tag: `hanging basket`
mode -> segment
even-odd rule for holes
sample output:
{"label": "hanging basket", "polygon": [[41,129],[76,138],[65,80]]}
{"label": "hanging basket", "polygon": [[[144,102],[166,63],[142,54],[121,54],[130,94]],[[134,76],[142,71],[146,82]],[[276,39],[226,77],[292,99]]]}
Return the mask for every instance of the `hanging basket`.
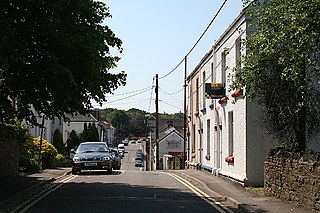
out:
{"label": "hanging basket", "polygon": [[228,99],[228,98],[229,97],[226,96],[222,97],[221,100],[220,98],[218,102],[219,104],[223,104],[227,103]]}
{"label": "hanging basket", "polygon": [[241,96],[243,93],[242,89],[237,89],[231,93],[231,96],[235,98]]}

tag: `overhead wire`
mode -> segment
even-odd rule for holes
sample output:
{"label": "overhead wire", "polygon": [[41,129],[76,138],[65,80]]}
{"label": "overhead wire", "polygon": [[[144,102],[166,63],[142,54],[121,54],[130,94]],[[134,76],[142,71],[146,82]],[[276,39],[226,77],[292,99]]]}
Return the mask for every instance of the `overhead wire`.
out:
{"label": "overhead wire", "polygon": [[153,89],[151,88],[147,90],[144,90],[135,94],[128,96],[127,96],[123,98],[122,98],[112,101],[106,103],[112,103],[127,99],[138,95],[148,91]]}
{"label": "overhead wire", "polygon": [[164,101],[160,100],[159,101],[167,105],[177,109],[182,110],[182,108],[175,106]]}
{"label": "overhead wire", "polygon": [[120,96],[133,93],[138,92],[145,90],[147,90],[151,89],[150,85],[149,87],[144,88],[132,91],[124,93],[111,95],[106,97],[110,98]]}
{"label": "overhead wire", "polygon": [[[191,53],[198,44],[213,22],[219,14],[228,0],[224,0],[224,1],[216,13],[213,18],[208,25],[197,41],[190,50],[185,56],[186,57]],[[178,65],[165,75],[160,77],[159,76],[159,80],[164,78],[168,76],[176,70],[182,63],[185,59],[184,57],[178,64]]]}
{"label": "overhead wire", "polygon": [[178,91],[173,93],[169,93],[165,91],[165,90],[160,87],[159,88],[160,90],[167,95],[171,95],[169,96],[174,95],[180,93],[182,91],[183,91],[184,88],[183,88]]}

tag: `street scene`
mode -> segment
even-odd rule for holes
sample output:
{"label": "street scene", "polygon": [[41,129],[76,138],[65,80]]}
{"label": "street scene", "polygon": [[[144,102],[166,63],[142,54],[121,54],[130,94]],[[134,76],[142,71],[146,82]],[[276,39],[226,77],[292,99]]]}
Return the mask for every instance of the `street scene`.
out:
{"label": "street scene", "polygon": [[[99,170],[85,170],[78,175],[72,175],[69,168],[64,168],[64,176],[48,185],[31,198],[20,197],[12,203],[7,203],[6,210],[2,205],[2,212],[68,212],[72,211],[83,212],[152,212],[161,212],[170,210],[172,212],[233,212],[234,207],[229,204],[221,197],[214,197],[212,194],[208,197],[201,189],[177,175],[159,171],[150,172],[144,171],[144,167],[135,167],[135,155],[137,150],[141,148],[141,144],[127,144],[125,155],[122,160],[122,166],[121,170],[113,170],[112,174]],[[32,194],[32,191],[26,192]]]}
{"label": "street scene", "polygon": [[1,0],[0,5],[0,213],[31,212],[166,212],[230,212],[312,213],[320,211],[320,4],[320,0],[204,0],[200,1],[96,0],[25,1]]}

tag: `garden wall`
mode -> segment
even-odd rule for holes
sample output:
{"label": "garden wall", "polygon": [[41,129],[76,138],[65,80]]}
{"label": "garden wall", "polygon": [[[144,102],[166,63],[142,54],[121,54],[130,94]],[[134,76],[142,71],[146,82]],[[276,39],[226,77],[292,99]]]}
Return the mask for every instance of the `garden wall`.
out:
{"label": "garden wall", "polygon": [[265,177],[264,181],[265,193],[266,196],[273,196],[286,201],[290,201],[294,203],[303,205],[320,211],[320,153],[312,151],[300,152],[292,152],[281,149],[274,149],[269,154],[265,164]]}
{"label": "garden wall", "polygon": [[15,134],[10,131],[6,131],[7,129],[1,126],[0,127],[0,174],[0,178],[8,176],[17,175],[19,170],[19,146],[18,142],[17,137]]}

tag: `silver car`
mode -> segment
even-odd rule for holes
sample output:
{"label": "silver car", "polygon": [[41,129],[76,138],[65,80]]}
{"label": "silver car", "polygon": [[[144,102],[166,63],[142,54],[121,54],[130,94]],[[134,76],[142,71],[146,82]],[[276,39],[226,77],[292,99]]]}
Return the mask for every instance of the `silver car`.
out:
{"label": "silver car", "polygon": [[74,153],[72,168],[72,173],[74,174],[81,173],[82,170],[106,170],[108,174],[112,174],[112,157],[109,152],[108,148],[105,142],[82,142],[78,147]]}

